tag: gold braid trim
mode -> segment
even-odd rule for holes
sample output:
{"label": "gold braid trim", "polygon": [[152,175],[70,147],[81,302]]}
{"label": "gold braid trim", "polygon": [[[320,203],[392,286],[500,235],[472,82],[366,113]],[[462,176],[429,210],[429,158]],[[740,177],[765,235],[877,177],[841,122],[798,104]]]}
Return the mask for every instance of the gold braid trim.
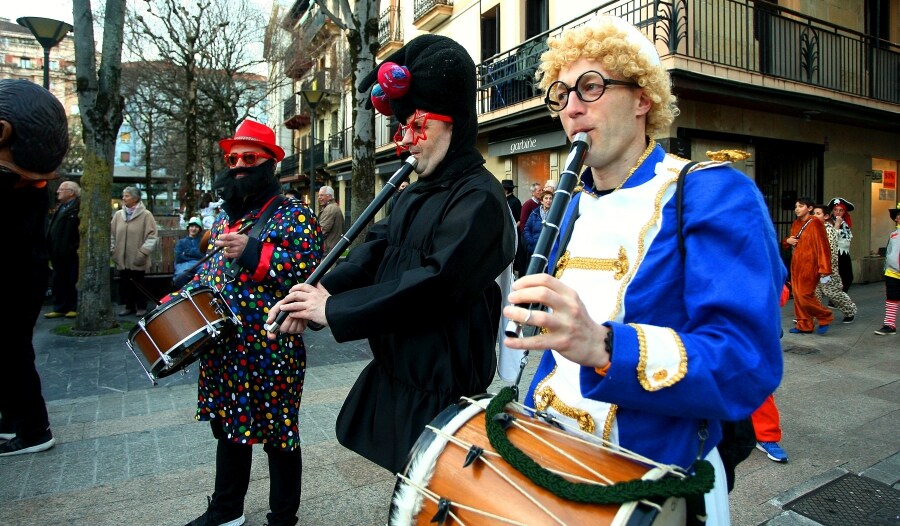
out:
{"label": "gold braid trim", "polygon": [[558,261],[556,276],[558,278],[562,276],[562,272],[567,268],[587,270],[606,271],[610,271],[614,272],[614,280],[620,280],[628,272],[629,268],[628,256],[624,247],[620,246],[618,252],[618,257],[605,259],[601,258],[575,257],[571,257],[567,250]]}
{"label": "gold braid trim", "polygon": [[653,385],[646,379],[647,373],[648,351],[646,339],[646,335],[642,327],[633,323],[627,324],[636,330],[639,347],[639,360],[637,368],[637,378],[642,387],[647,391],[654,392],[673,385],[685,377],[687,373],[687,355],[683,342],[678,334],[670,328],[667,328],[673,339],[678,350],[679,356],[679,363],[677,372],[670,375],[666,369],[662,369],[654,373],[654,381],[658,382],[658,385]]}
{"label": "gold braid trim", "polygon": [[557,369],[555,366],[552,372],[539,383],[535,390],[534,397],[534,405],[537,410],[541,411],[545,411],[550,407],[559,413],[576,421],[581,431],[593,434],[596,428],[594,419],[587,411],[581,410],[566,404],[558,397],[553,389],[549,386],[544,385],[555,373]]}

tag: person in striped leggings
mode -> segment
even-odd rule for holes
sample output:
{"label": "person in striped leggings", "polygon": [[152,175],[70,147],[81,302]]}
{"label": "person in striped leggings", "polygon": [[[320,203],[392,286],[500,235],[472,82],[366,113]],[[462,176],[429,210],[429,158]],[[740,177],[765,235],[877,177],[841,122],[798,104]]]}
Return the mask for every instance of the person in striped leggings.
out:
{"label": "person in striped leggings", "polygon": [[896,335],[896,319],[898,308],[900,304],[900,203],[897,207],[889,210],[891,219],[896,223],[897,227],[890,235],[886,249],[885,274],[885,283],[886,293],[884,326],[874,332],[879,335]]}

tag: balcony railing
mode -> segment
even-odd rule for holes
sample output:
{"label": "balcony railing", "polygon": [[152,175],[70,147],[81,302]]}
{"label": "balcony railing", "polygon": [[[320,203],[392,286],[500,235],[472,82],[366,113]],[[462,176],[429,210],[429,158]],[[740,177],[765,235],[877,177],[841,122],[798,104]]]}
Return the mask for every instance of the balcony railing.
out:
{"label": "balcony railing", "polygon": [[283,108],[283,119],[287,120],[298,114],[297,113],[297,109],[296,96],[292,94],[284,101]]}
{"label": "balcony railing", "polygon": [[317,169],[325,164],[325,159],[324,154],[326,141],[321,141],[317,140],[315,145],[311,148],[308,147],[302,150],[302,164],[299,168],[301,173],[308,173],[309,169],[310,157],[311,155],[313,159],[313,166]]}
{"label": "balcony railing", "polygon": [[325,162],[329,163],[346,158],[351,157],[353,134],[353,127],[346,128],[337,133],[330,135],[328,139],[328,150]]}
{"label": "balcony railing", "polygon": [[403,38],[403,34],[400,15],[400,6],[391,6],[379,15],[379,27],[378,36],[379,46],[383,48],[390,43],[395,42],[399,42],[402,46]]}
{"label": "balcony railing", "polygon": [[900,46],[766,2],[753,0],[632,0],[610,2],[593,11],[535,37],[519,46],[490,58],[478,66],[479,84],[479,113],[485,113],[540,96],[535,87],[534,73],[547,37],[557,35],[565,29],[582,24],[599,13],[618,15],[636,25],[655,42],[664,55],[676,55],[880,101],[900,104]]}
{"label": "balcony railing", "polygon": [[430,31],[442,24],[452,16],[453,10],[453,0],[415,0],[414,5],[414,25],[419,29],[425,31]]}
{"label": "balcony railing", "polygon": [[293,175],[297,173],[299,168],[300,154],[294,154],[288,156],[284,158],[280,164],[280,172],[282,176]]}
{"label": "balcony railing", "polygon": [[415,0],[414,5],[414,20],[418,20],[427,14],[436,7],[441,6],[448,6],[452,8],[453,4],[453,0]]}

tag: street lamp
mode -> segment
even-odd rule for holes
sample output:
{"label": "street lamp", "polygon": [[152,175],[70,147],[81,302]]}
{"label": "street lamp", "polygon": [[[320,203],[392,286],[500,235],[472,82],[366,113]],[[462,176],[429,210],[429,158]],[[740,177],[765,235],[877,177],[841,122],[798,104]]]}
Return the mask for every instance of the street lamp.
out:
{"label": "street lamp", "polygon": [[67,33],[73,29],[73,26],[65,22],[39,17],[21,17],[17,19],[17,23],[29,29],[44,49],[43,78],[43,87],[49,90],[50,86],[49,78],[50,58],[50,50],[58,44],[65,37]]}
{"label": "street lamp", "polygon": [[311,117],[310,124],[310,186],[311,200],[310,207],[313,213],[315,213],[317,198],[315,186],[315,163],[314,159],[316,120],[316,107],[327,93],[316,89],[305,89],[297,92],[303,96],[310,108]]}

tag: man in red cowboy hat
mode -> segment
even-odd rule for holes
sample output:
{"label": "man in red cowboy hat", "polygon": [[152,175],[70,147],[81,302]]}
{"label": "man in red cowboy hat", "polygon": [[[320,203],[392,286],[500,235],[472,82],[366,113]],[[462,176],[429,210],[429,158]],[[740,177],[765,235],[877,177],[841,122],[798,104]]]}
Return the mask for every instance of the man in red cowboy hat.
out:
{"label": "man in red cowboy hat", "polygon": [[[252,444],[262,444],[268,458],[270,481],[268,524],[272,526],[296,525],[300,500],[302,464],[298,421],[307,353],[301,336],[286,334],[268,341],[263,327],[267,310],[294,285],[305,281],[320,262],[323,238],[317,220],[303,201],[282,197],[274,165],[285,157],[283,149],[276,144],[274,132],[264,124],[249,119],[242,122],[233,137],[220,140],[227,168],[218,174],[213,187],[220,191],[223,213],[218,215],[210,231],[210,242],[217,249],[179,293],[203,286],[218,289],[241,323],[232,331],[226,331],[200,359],[197,419],[209,421],[217,442],[215,488],[206,511],[188,526],[226,525],[237,526],[244,523],[243,505],[250,481]],[[252,224],[248,234],[241,232]]]}

